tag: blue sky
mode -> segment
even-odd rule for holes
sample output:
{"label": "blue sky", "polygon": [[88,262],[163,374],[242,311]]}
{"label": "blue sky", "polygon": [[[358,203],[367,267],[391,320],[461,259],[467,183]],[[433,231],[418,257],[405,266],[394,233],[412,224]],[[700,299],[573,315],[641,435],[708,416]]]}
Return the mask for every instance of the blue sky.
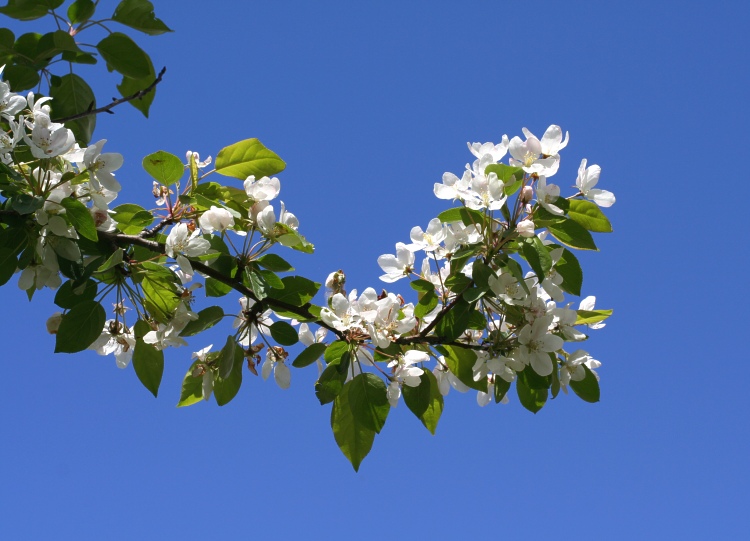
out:
{"label": "blue sky", "polygon": [[[126,164],[117,175],[124,187],[118,202],[149,202],[151,182],[139,165],[143,156],[161,148],[181,156],[189,149],[212,155],[237,140],[256,136],[286,161],[281,198],[300,220],[302,232],[317,246],[315,256],[287,254],[301,274],[322,281],[331,270],[345,269],[350,288],[381,287],[376,259],[446,207],[431,194],[444,171],[460,172],[471,159],[466,141],[499,141],[502,134],[519,135],[523,126],[540,136],[551,123],[571,132],[555,182],[572,186],[581,157],[602,166],[601,187],[615,192],[618,203],[607,212],[616,232],[596,237],[601,253],[583,254],[584,295],[597,295],[597,307],[613,307],[616,315],[585,346],[601,363],[602,402],[593,405],[562,395],[534,416],[517,403],[478,408],[473,395],[450,394],[435,437],[429,434],[403,404],[393,411],[358,474],[338,450],[330,431],[328,406],[319,406],[313,392],[315,369],[295,370],[290,391],[248,376],[238,397],[222,409],[211,403],[175,409],[191,352],[225,339],[226,328],[169,354],[158,400],[143,389],[131,368],[121,372],[111,357],[53,354],[54,340],[44,332],[44,321],[55,309],[48,293],[29,303],[12,281],[3,288],[3,359],[6,405],[0,429],[0,539],[146,539],[287,538],[342,539],[494,537],[580,539],[696,539],[737,537],[746,530],[748,433],[744,307],[749,301],[742,271],[749,263],[742,172],[723,171],[729,165],[742,167],[748,158],[749,10],[745,3],[651,2],[536,2],[533,6],[495,2],[211,2],[185,1],[178,8],[156,1],[156,12],[176,33],[136,39],[167,72],[147,121],[127,105],[100,119],[96,135],[109,141],[104,149],[124,153]],[[101,104],[114,94],[115,76],[92,71]],[[3,26],[30,31],[38,28],[3,19]]]}

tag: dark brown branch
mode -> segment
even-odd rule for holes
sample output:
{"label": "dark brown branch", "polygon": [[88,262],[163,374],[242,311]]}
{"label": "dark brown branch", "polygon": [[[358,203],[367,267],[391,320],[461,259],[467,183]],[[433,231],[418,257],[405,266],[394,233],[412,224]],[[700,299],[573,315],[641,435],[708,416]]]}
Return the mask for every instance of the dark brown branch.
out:
{"label": "dark brown branch", "polygon": [[152,83],[147,87],[129,96],[113,100],[110,104],[96,109],[91,108],[93,105],[93,102],[87,111],[58,119],[54,119],[53,122],[62,123],[92,115],[103,113],[115,114],[110,110],[123,103],[142,98],[150,92],[161,82],[163,77],[166,72],[166,66],[159,73],[153,83]]}
{"label": "dark brown branch", "polygon": [[[343,333],[321,321],[306,308],[297,306],[269,297],[258,299],[254,292],[237,279],[228,276],[198,261],[191,260],[192,267],[200,273],[215,279],[254,301],[260,306],[264,306],[293,313],[306,319],[312,319],[319,325],[329,330],[340,338],[343,338]],[[112,241],[120,246],[127,245],[133,245],[142,247],[161,255],[165,255],[165,244],[133,235],[108,233],[99,231],[99,237]]]}

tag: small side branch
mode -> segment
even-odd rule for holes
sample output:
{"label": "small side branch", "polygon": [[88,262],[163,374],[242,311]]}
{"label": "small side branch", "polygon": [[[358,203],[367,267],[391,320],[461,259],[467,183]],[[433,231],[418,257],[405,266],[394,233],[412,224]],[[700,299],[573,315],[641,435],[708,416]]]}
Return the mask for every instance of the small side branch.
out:
{"label": "small side branch", "polygon": [[166,72],[166,66],[159,73],[153,83],[152,83],[147,87],[129,96],[113,100],[110,104],[96,109],[91,108],[84,112],[54,120],[52,121],[59,123],[63,123],[92,115],[103,113],[115,114],[110,110],[123,103],[142,98],[150,92],[161,82],[163,77]]}

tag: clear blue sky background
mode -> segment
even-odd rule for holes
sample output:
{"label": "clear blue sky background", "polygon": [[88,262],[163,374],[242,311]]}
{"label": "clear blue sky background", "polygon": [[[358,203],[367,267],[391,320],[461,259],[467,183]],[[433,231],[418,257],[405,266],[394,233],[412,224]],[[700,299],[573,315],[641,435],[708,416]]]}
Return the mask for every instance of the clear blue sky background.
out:
{"label": "clear blue sky background", "polygon": [[[582,255],[585,295],[597,295],[597,306],[615,308],[615,317],[585,346],[601,363],[602,402],[593,406],[563,395],[533,416],[514,399],[506,406],[477,407],[474,395],[451,394],[434,438],[401,403],[391,416],[357,475],[337,448],[329,428],[329,407],[319,406],[312,390],[316,369],[295,370],[290,391],[248,375],[237,399],[221,409],[213,403],[174,408],[191,352],[225,339],[227,328],[169,354],[159,399],[154,399],[139,383],[131,367],[121,372],[111,357],[53,354],[54,339],[44,332],[44,321],[55,309],[47,293],[28,303],[13,281],[2,289],[2,366],[5,405],[0,426],[0,539],[442,539],[487,537],[513,539],[738,539],[747,535],[749,465],[746,324],[748,251],[745,171],[748,158],[749,10],[747,2],[447,2],[199,2],[156,2],[156,12],[176,33],[137,40],[167,72],[148,121],[127,105],[101,120],[97,135],[109,140],[105,149],[125,154],[120,202],[150,202],[150,181],[139,165],[143,156],[160,148],[182,156],[188,148],[215,156],[220,147],[255,136],[287,160],[281,194],[318,253],[293,259],[300,273],[323,281],[330,270],[345,269],[350,287],[379,286],[376,258],[445,208],[431,193],[444,171],[460,172],[470,159],[466,141],[499,141],[501,134],[519,135],[524,125],[540,136],[549,124],[559,124],[572,135],[555,182],[572,186],[581,157],[603,166],[601,187],[616,192],[617,204],[608,211],[616,233],[596,237],[602,252]],[[100,68],[94,77],[101,103],[113,95],[116,78]],[[38,29],[3,18],[3,27]]]}

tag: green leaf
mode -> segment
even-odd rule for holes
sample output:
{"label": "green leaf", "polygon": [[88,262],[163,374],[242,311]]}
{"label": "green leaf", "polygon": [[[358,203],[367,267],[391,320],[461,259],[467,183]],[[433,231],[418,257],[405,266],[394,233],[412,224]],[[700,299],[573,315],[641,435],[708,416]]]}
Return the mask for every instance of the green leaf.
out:
{"label": "green leaf", "polygon": [[577,310],[577,317],[575,325],[590,324],[601,322],[611,316],[613,312],[613,309],[603,310]]}
{"label": "green leaf", "polygon": [[123,259],[124,251],[122,248],[118,248],[107,260],[96,269],[96,273],[102,273],[107,271],[117,266],[122,263]]}
{"label": "green leaf", "polygon": [[198,319],[189,321],[180,333],[181,337],[192,336],[211,328],[222,320],[225,314],[222,308],[218,306],[211,306],[198,311]]}
{"label": "green leaf", "polygon": [[[166,324],[171,318],[180,301],[180,297],[176,288],[176,278],[169,270],[162,267],[160,265],[144,261],[143,265],[147,270],[142,280],[141,284],[144,295],[144,305],[150,315],[159,322]],[[157,267],[161,272],[157,271]]]}
{"label": "green leaf", "polygon": [[149,0],[122,0],[115,9],[112,19],[122,24],[149,35],[157,35],[172,31],[159,19],[155,17],[153,5]]}
{"label": "green leaf", "polygon": [[478,225],[482,225],[484,221],[484,214],[480,211],[463,207],[455,207],[440,213],[437,217],[442,223],[462,222],[465,226]]}
{"label": "green leaf", "polygon": [[[517,373],[518,379],[520,381],[528,388],[537,390],[548,389],[551,383],[551,377],[538,375],[529,365],[525,369]],[[554,366],[558,366],[556,360],[553,360]],[[554,353],[549,355],[554,359]]]}
{"label": "green leaf", "polygon": [[303,368],[317,361],[324,353],[327,347],[326,343],[313,343],[302,351],[295,359],[292,364],[295,368]]}
{"label": "green leaf", "polygon": [[517,392],[520,402],[525,408],[533,413],[537,413],[545,405],[548,395],[548,389],[532,389],[523,384],[520,380],[516,380],[516,386]]}
{"label": "green leaf", "polygon": [[14,52],[15,35],[10,29],[6,28],[0,28],[0,55],[4,56],[8,55],[12,55]]}
{"label": "green leaf", "polygon": [[488,175],[493,172],[497,175],[498,178],[506,184],[512,181],[517,181],[522,180],[524,176],[524,170],[520,167],[515,167],[503,164],[491,164],[485,167],[485,174]]}
{"label": "green leaf", "polygon": [[280,157],[265,147],[257,138],[250,138],[221,149],[216,159],[215,171],[220,174],[244,180],[249,176],[253,175],[257,178],[274,175],[284,170],[286,165]]}
{"label": "green leaf", "polygon": [[162,350],[157,350],[154,346],[143,341],[143,336],[151,330],[149,324],[140,319],[135,326],[136,345],[133,354],[132,363],[137,376],[143,385],[156,397],[157,397],[164,370],[164,354]]}
{"label": "green leaf", "polygon": [[502,261],[502,266],[509,270],[512,275],[517,281],[527,295],[531,295],[530,294],[528,287],[524,279],[523,271],[519,263],[515,260],[509,257]]}
{"label": "green leaf", "polygon": [[70,24],[77,24],[85,21],[91,18],[91,17],[95,12],[95,3],[91,0],[75,0],[68,8],[67,13]]}
{"label": "green leaf", "polygon": [[557,360],[554,361],[555,366],[552,372],[551,377],[551,383],[550,390],[552,399],[556,398],[559,393],[561,386],[559,376],[559,370]]}
{"label": "green leaf", "polygon": [[219,376],[225,378],[232,372],[235,362],[235,355],[237,348],[237,344],[233,336],[231,335],[227,337],[227,338],[218,358]]}
{"label": "green leaf", "polygon": [[494,399],[495,403],[500,403],[504,398],[511,387],[511,383],[507,381],[500,377],[495,376],[494,385]]}
{"label": "green leaf", "polygon": [[541,283],[549,272],[552,266],[552,260],[547,249],[539,238],[535,236],[522,244],[522,254],[536,274]]}
{"label": "green leaf", "polygon": [[95,242],[98,240],[98,236],[95,222],[88,208],[82,203],[76,199],[67,197],[60,200],[60,205],[66,209],[66,215],[70,222],[80,235]]}
{"label": "green leaf", "polygon": [[203,379],[201,375],[194,377],[193,372],[197,366],[202,361],[196,360],[190,367],[184,377],[179,401],[178,402],[177,407],[182,407],[192,405],[203,400],[203,391],[202,387]]}
{"label": "green leaf", "polygon": [[297,332],[290,324],[284,321],[275,321],[269,328],[273,339],[279,344],[283,346],[291,346],[297,343],[299,339]]}
{"label": "green leaf", "polygon": [[7,283],[16,271],[18,263],[16,253],[11,249],[3,247],[4,248],[0,248],[0,285]]}
{"label": "green leaf", "polygon": [[97,283],[89,279],[82,284],[76,287],[75,281],[71,280],[66,281],[58,290],[55,296],[54,301],[56,305],[64,309],[71,309],[78,304],[85,301],[93,301],[97,293]]}
{"label": "green leaf", "polygon": [[410,287],[415,290],[421,293],[425,293],[434,292],[435,286],[430,281],[422,279],[418,279],[410,282]]}
{"label": "green leaf", "polygon": [[144,157],[142,163],[144,170],[157,181],[166,186],[174,184],[180,180],[184,174],[185,170],[182,162],[177,156],[161,150]]}
{"label": "green leaf", "polygon": [[558,223],[550,224],[547,227],[549,232],[559,241],[563,244],[569,247],[586,250],[598,250],[590,233],[580,225],[572,219],[568,219]]}
{"label": "green leaf", "polygon": [[461,336],[468,327],[470,319],[470,315],[473,310],[472,305],[460,298],[448,311],[435,327],[435,333],[447,342],[452,342]]}
{"label": "green leaf", "polygon": [[[237,395],[242,383],[242,372],[244,351],[242,347],[238,347],[231,336],[229,337],[225,346],[222,350],[220,360],[220,372],[214,381],[213,390],[214,397],[218,405],[222,406],[228,403]],[[232,357],[231,370],[227,376],[225,369],[229,364],[229,360],[230,352]]]}
{"label": "green leaf", "polygon": [[138,233],[153,223],[154,219],[150,212],[138,205],[132,204],[123,204],[114,208],[111,215],[113,219],[118,225],[118,229],[127,234],[133,234]]}
{"label": "green leaf", "polygon": [[574,295],[580,296],[582,284],[583,276],[582,270],[576,257],[569,249],[564,249],[562,255],[555,266],[556,271],[563,279],[560,287],[565,291]]}
{"label": "green leaf", "polygon": [[[156,79],[156,74],[152,65],[150,58],[146,55],[150,70],[148,75],[142,78],[136,79],[124,76],[121,83],[117,88],[123,97],[129,97],[147,89],[153,85]],[[154,87],[143,95],[128,102],[142,113],[146,117],[148,117],[150,107],[155,97],[156,88]]]}
{"label": "green leaf", "polygon": [[106,320],[106,314],[104,308],[97,302],[92,300],[79,303],[64,314],[56,336],[55,352],[74,353],[85,350],[102,334]]}
{"label": "green leaf", "polygon": [[83,53],[76,44],[74,39],[69,33],[62,30],[58,30],[43,35],[38,42],[35,58],[36,62],[47,62],[57,55],[66,51],[76,53]]}
{"label": "green leaf", "polygon": [[430,432],[434,435],[438,423],[443,410],[443,396],[440,394],[437,380],[432,372],[426,369],[420,377],[420,385],[416,387],[412,387],[404,385],[402,390],[404,401],[407,406]]}
{"label": "green leaf", "polygon": [[364,427],[377,433],[381,431],[384,425],[390,409],[390,405],[388,401],[386,385],[381,378],[371,373],[359,373],[347,386],[348,400],[354,419]]}
{"label": "green leaf", "polygon": [[3,72],[3,77],[9,84],[12,90],[16,92],[21,92],[36,87],[40,81],[40,77],[38,71],[33,67],[25,65],[16,64],[14,65],[8,65]]}
{"label": "green leaf", "polygon": [[583,380],[577,381],[571,379],[569,385],[574,392],[582,399],[587,402],[594,403],[598,402],[600,399],[600,389],[598,380],[591,370],[585,365],[581,365],[585,371],[586,374]]}
{"label": "green leaf", "polygon": [[303,306],[312,299],[320,288],[321,284],[300,276],[289,276],[281,279],[284,285],[283,289],[274,288],[269,290],[268,297],[299,307]]}
{"label": "green leaf", "polygon": [[277,272],[289,272],[295,270],[291,265],[278,255],[269,253],[262,256],[255,261],[260,266],[270,271]]}
{"label": "green leaf", "polygon": [[331,402],[340,393],[345,381],[349,367],[350,359],[350,355],[348,351],[348,344],[342,341],[335,341],[326,348],[324,355],[327,365],[318,379],[315,385],[315,392],[318,399],[322,405]]}
{"label": "green leaf", "polygon": [[338,363],[346,352],[348,352],[349,347],[348,343],[341,340],[338,340],[328,345],[325,351],[324,358],[327,364],[331,364]]}
{"label": "green leaf", "polygon": [[37,196],[32,196],[28,194],[23,193],[16,195],[9,199],[11,208],[22,215],[30,214],[43,207],[45,201],[43,197]]}
{"label": "green leaf", "polygon": [[107,67],[111,70],[116,70],[126,77],[133,79],[142,79],[151,75],[151,62],[147,54],[127,35],[120,32],[113,32],[96,45],[97,50],[107,63]]}
{"label": "green leaf", "polygon": [[[86,112],[96,107],[96,100],[93,91],[85,80],[74,74],[68,74],[54,80],[58,83],[50,86],[50,95],[53,99],[52,106],[55,119],[60,119]],[[88,145],[96,125],[96,115],[88,115],[81,118],[66,122],[66,127],[72,130],[77,142],[82,146]]]}
{"label": "green leaf", "polygon": [[335,397],[331,413],[331,424],[335,440],[342,452],[349,460],[357,472],[361,462],[371,449],[376,432],[362,424],[355,416],[349,401],[348,387],[352,384],[353,380],[348,383],[346,388]]}
{"label": "green leaf", "polygon": [[[346,372],[340,372],[340,363],[330,363],[322,372],[315,384],[315,393],[321,405],[331,402],[339,395],[346,379]],[[345,355],[349,356],[348,351]]]}
{"label": "green leaf", "polygon": [[0,13],[17,20],[26,21],[37,19],[47,15],[48,9],[42,2],[34,2],[27,0],[8,0],[8,4],[6,6],[0,7]]}
{"label": "green leaf", "polygon": [[472,280],[462,273],[461,270],[463,267],[462,265],[460,270],[457,266],[454,268],[452,259],[451,266],[451,274],[445,281],[445,285],[455,292],[460,292],[468,288],[471,284]]}
{"label": "green leaf", "polygon": [[288,247],[301,252],[310,254],[314,253],[314,245],[306,240],[306,238],[294,229],[283,223],[277,222],[274,227],[275,240],[285,247]]}
{"label": "green leaf", "polygon": [[62,53],[62,60],[66,62],[72,62],[76,63],[92,65],[97,63],[97,58],[93,55],[88,53],[82,52],[72,52],[66,51]]}
{"label": "green leaf", "polygon": [[612,228],[611,224],[601,210],[598,205],[590,201],[575,199],[569,200],[569,207],[568,214],[570,218],[586,229],[593,232],[612,232]]}
{"label": "green leaf", "polygon": [[454,346],[439,346],[435,348],[445,357],[446,363],[451,372],[461,381],[469,387],[487,393],[487,378],[481,378],[478,382],[473,379],[474,374],[473,367],[477,358],[475,353],[471,349]]}
{"label": "green leaf", "polygon": [[495,276],[495,272],[480,259],[476,259],[472,266],[472,279],[478,288],[483,291],[487,291],[489,288],[489,279]]}
{"label": "green leaf", "polygon": [[207,297],[221,297],[226,295],[232,291],[232,287],[225,284],[213,278],[207,277],[205,280],[205,291]]}
{"label": "green leaf", "polygon": [[258,274],[262,279],[270,288],[277,289],[284,289],[285,285],[279,276],[272,271],[266,270],[253,270],[253,272]]}
{"label": "green leaf", "polygon": [[438,297],[434,290],[431,290],[421,296],[417,305],[414,309],[414,316],[418,318],[423,318],[428,314],[437,306],[438,302]]}

